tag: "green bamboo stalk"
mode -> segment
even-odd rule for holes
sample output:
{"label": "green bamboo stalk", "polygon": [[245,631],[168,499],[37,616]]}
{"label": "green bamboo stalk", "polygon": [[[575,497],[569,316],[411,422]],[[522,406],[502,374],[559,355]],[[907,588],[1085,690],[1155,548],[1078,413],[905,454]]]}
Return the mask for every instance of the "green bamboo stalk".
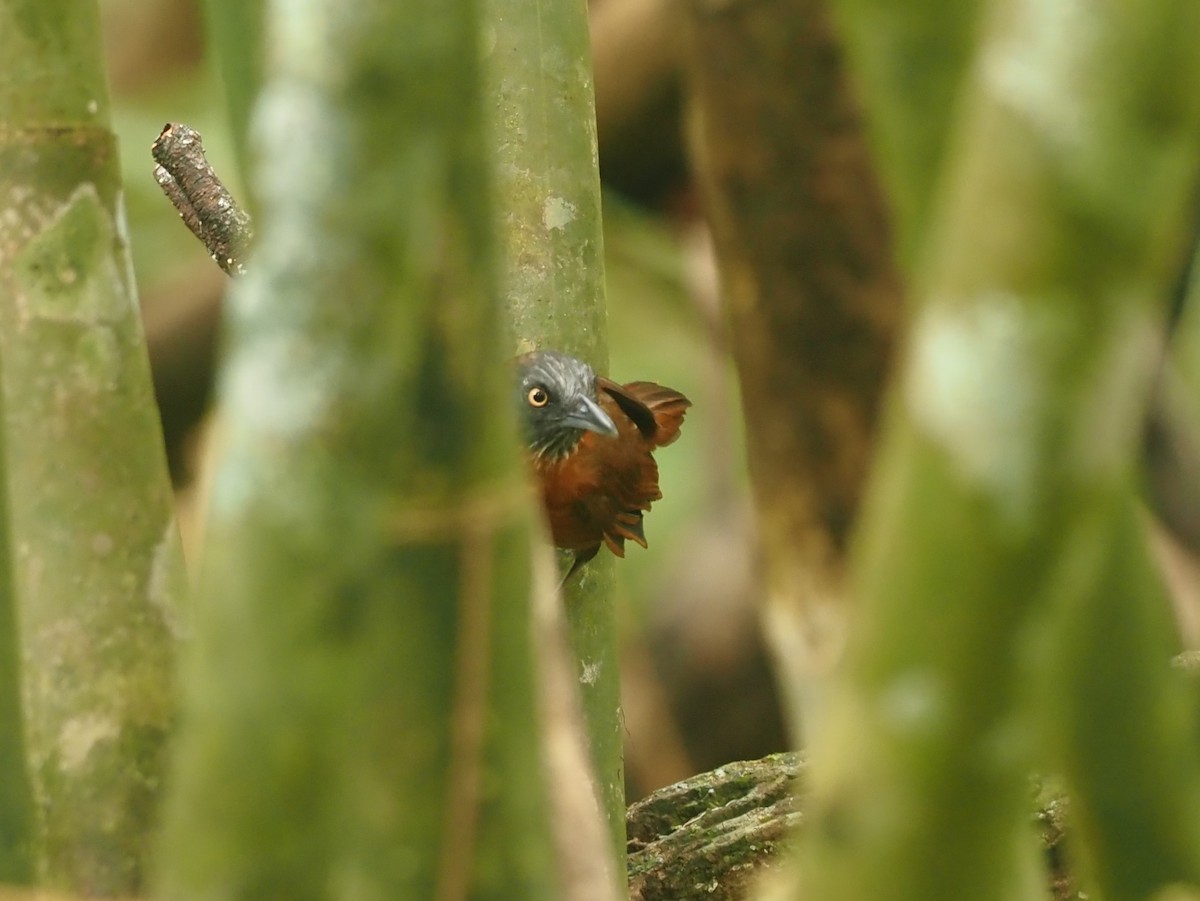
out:
{"label": "green bamboo stalk", "polygon": [[164,742],[172,719],[172,632],[178,625],[184,578],[163,447],[125,242],[117,156],[102,62],[97,4],[92,0],[4,0],[0,5],[0,56],[6,61],[0,87],[0,352],[18,612],[23,649],[22,670],[31,776],[40,820],[39,869],[48,883],[95,895],[139,892],[156,821]]}
{"label": "green bamboo stalk", "polygon": [[223,83],[231,131],[241,173],[244,178],[251,169],[249,127],[254,104],[262,85],[265,48],[263,42],[265,0],[204,0],[207,29]]}
{"label": "green bamboo stalk", "polygon": [[[600,373],[608,370],[607,323],[594,99],[586,3],[582,0],[539,0],[518,4],[485,0],[485,75],[497,99],[491,113],[505,277],[504,291],[518,353],[537,348],[556,348],[589,361]],[[616,629],[611,558],[603,552],[567,587],[565,601],[570,644],[575,656],[590,753],[620,873],[625,869],[625,804]]]}
{"label": "green bamboo stalk", "polygon": [[1048,651],[1041,700],[1053,746],[1051,764],[1064,774],[1071,797],[1072,855],[1091,896],[1107,899],[1143,899],[1175,881],[1200,885],[1200,777],[1194,756],[1198,744],[1194,718],[1194,694],[1185,673],[1164,663],[1178,648],[1177,629],[1159,577],[1148,559],[1144,523],[1131,492],[1116,500],[1118,510],[1097,510],[1091,527],[1111,534],[1089,536],[1092,554],[1107,553],[1093,564],[1101,575],[1094,583],[1073,579],[1063,579],[1061,609],[1053,651]]}
{"label": "green bamboo stalk", "polygon": [[[1141,723],[1144,710],[1178,709],[1189,693],[1166,674],[1158,663],[1174,649],[1174,630],[1164,621],[1162,592],[1143,579],[1137,590],[1115,575],[1088,603],[1075,599],[1059,624],[1071,637],[1056,643],[1072,651],[1052,661],[1055,670],[1043,683],[1055,686],[1046,718],[1065,764],[1084,799],[1078,803],[1092,847],[1083,853],[1105,863],[1106,881],[1125,887],[1139,883],[1138,869],[1153,870],[1145,849],[1159,847],[1162,869],[1179,869],[1180,847],[1194,840],[1187,805],[1192,804],[1193,767],[1177,743],[1194,744],[1194,736],[1177,721],[1161,717],[1142,728],[1116,726],[1123,719]],[[928,146],[927,157],[942,159],[950,128],[949,107],[935,107],[933,116],[907,115],[913,104],[925,104],[930,96],[952,98],[955,94],[944,88],[931,92],[904,78],[916,68],[903,49],[936,42],[941,51],[933,57],[943,79],[957,83],[968,60],[958,45],[969,40],[972,32],[953,27],[947,36],[921,21],[927,10],[910,5],[893,7],[890,27],[870,0],[841,0],[846,29],[861,58],[883,148]],[[914,198],[917,209],[932,203],[934,170],[920,154],[894,152],[882,154],[892,177]],[[1200,352],[1190,351],[1187,313],[1178,326],[1172,365],[1164,376],[1168,390],[1151,400],[1155,403],[1170,402],[1186,381],[1188,361],[1200,361]],[[1142,798],[1129,808],[1160,813],[1149,824],[1132,815],[1099,817],[1097,809],[1112,808],[1111,794],[1117,786],[1125,799]],[[1183,484],[1168,482],[1156,500],[1167,503],[1177,515],[1190,499]],[[925,215],[901,217],[901,230],[912,228],[908,244],[919,244]],[[1089,734],[1099,707],[1106,708],[1101,735]],[[1118,692],[1097,689],[1108,679],[1115,679],[1124,689]],[[1141,541],[1135,541],[1124,556],[1146,556]],[[1121,617],[1127,625],[1089,630],[1086,626],[1111,622]],[[1185,428],[1192,426],[1193,403],[1181,412]],[[1143,850],[1120,858],[1111,852],[1119,848]],[[1126,569],[1145,570],[1146,559],[1137,565],[1127,561]],[[1200,320],[1193,311],[1191,333],[1200,334],[1194,323]],[[1136,845],[1126,840],[1134,833],[1142,838]],[[1066,736],[1068,725],[1076,731],[1072,741]],[[1066,662],[1077,664],[1078,672],[1069,672]],[[1118,610],[1122,599],[1134,608]],[[1151,836],[1168,836],[1170,840],[1147,840]],[[1061,687],[1063,683],[1076,686],[1072,693]],[[1135,768],[1126,765],[1132,760],[1142,760]]]}
{"label": "green bamboo stalk", "polygon": [[[1154,360],[1156,331],[1200,144],[1200,66],[1187,38],[1200,26],[1200,8],[1177,0],[1107,5],[1077,22],[1071,2],[1030,1],[997,5],[969,92],[966,117],[929,233],[928,265],[918,276],[921,300],[901,390],[861,537],[859,585],[864,611],[829,723],[813,752],[812,826],[806,833],[801,875],[806,899],[1012,898],[1022,896],[1014,864],[1025,842],[1025,779],[1038,735],[1019,694],[1038,615],[1099,590],[1130,531],[1114,527],[1128,502],[1143,402]],[[1173,741],[1166,752],[1134,769],[1167,765],[1182,804],[1193,804],[1195,779],[1180,752],[1181,726],[1153,730]],[[1182,867],[1165,852],[1154,871],[1157,880],[1178,878]],[[1152,656],[1108,662],[1108,666],[1158,666]],[[1153,691],[1156,712],[1180,706]],[[1144,782],[1133,797],[1162,797]],[[1112,897],[1126,897],[1124,884],[1105,884]],[[1145,653],[1156,640],[1123,641]],[[1194,862],[1185,854],[1184,876],[1195,879]],[[1121,812],[1100,809],[1099,822]],[[901,227],[920,235],[919,221]]]}
{"label": "green bamboo stalk", "polygon": [[945,174],[953,125],[960,106],[962,85],[978,39],[980,13],[987,7],[983,0],[941,0],[900,4],[891,0],[830,0],[854,68],[859,72],[869,113],[869,125],[881,171],[889,187],[898,227],[900,257],[910,268],[917,263],[934,208],[939,179]]}
{"label": "green bamboo stalk", "polygon": [[[1176,371],[1182,386],[1193,398],[1200,398],[1200,259],[1193,264],[1193,281],[1187,296],[1184,309],[1177,324],[1172,355]],[[1200,420],[1200,401],[1191,406],[1199,422]]]}
{"label": "green bamboo stalk", "polygon": [[[0,450],[0,884],[28,885],[33,882],[35,871],[36,828],[32,792],[28,774],[20,674],[20,640],[13,587],[9,532],[9,512],[5,454]],[[3,417],[0,415],[0,435],[3,435]]]}
{"label": "green bamboo stalk", "polygon": [[261,108],[259,245],[253,268],[235,287],[221,395],[227,431],[213,496],[203,578],[204,616],[185,679],[186,707],[164,845],[163,895],[173,898],[558,898],[540,746],[528,588],[535,507],[518,454],[509,386],[496,337],[501,319],[493,268],[493,216],[477,63],[480,19],[473,0],[318,0],[270,6],[266,27],[275,47]]}
{"label": "green bamboo stalk", "polygon": [[[1080,798],[1076,803],[1088,842],[1082,854],[1101,863],[1102,884],[1119,893],[1132,892],[1156,871],[1181,872],[1187,856],[1180,850],[1196,840],[1192,810],[1196,778],[1187,750],[1196,741],[1184,721],[1165,716],[1145,718],[1145,710],[1176,711],[1187,703],[1188,693],[1158,663],[1174,649],[1173,629],[1164,618],[1161,591],[1114,576],[1086,601],[1075,598],[1059,624],[1065,636],[1054,644],[1069,651],[1051,659],[1052,670],[1041,682],[1053,688],[1046,700],[1058,766],[1065,767]],[[911,45],[925,11],[912,7],[895,7],[897,34],[888,35],[866,0],[841,0],[849,31],[863,59],[868,97],[878,115],[881,147],[946,147],[950,125],[947,115],[913,116],[903,112],[915,103],[925,104],[930,94],[900,77],[905,67],[895,49]],[[934,170],[919,155],[883,154],[891,176],[914,196],[926,193],[925,205],[932,203]],[[954,82],[965,65],[965,56],[953,48],[971,34],[955,28],[949,40],[939,33],[941,77]],[[925,218],[919,214],[901,218],[901,233],[908,231],[910,245],[919,243]],[[1145,554],[1141,541],[1133,541],[1116,560]],[[1181,323],[1178,359],[1186,359],[1186,325]],[[1113,816],[1114,794],[1126,801],[1124,813]],[[1098,736],[1092,732],[1101,708],[1105,725]],[[887,59],[870,64],[871,45]],[[1106,681],[1116,681],[1122,691],[1101,690]],[[1126,569],[1145,569],[1146,560],[1127,564]],[[933,92],[934,97],[954,96],[945,89]],[[1136,811],[1153,811],[1149,821]],[[954,57],[961,61],[953,67],[945,64]],[[924,28],[929,42],[934,29]]]}

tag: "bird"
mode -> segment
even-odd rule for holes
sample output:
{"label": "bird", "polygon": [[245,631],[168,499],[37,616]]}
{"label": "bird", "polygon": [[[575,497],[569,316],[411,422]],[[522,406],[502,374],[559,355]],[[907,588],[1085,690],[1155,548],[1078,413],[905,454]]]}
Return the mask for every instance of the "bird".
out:
{"label": "bird", "polygon": [[642,519],[653,502],[662,498],[653,451],[677,440],[690,400],[680,392],[646,380],[620,384],[598,375],[587,363],[567,354],[544,348],[517,357],[516,397],[529,459],[537,480],[555,546],[574,552],[573,563],[560,584],[564,584],[605,546],[618,557],[624,557],[627,539],[647,548]]}

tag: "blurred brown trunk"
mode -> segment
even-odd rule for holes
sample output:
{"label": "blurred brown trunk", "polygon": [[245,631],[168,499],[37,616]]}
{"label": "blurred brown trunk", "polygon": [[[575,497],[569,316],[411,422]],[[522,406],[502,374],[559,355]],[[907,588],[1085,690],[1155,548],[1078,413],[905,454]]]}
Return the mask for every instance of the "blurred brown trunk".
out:
{"label": "blurred brown trunk", "polygon": [[868,466],[879,406],[900,315],[900,284],[892,256],[885,201],[871,164],[859,108],[847,83],[844,61],[824,5],[812,0],[758,0],[714,5],[693,0],[689,5],[688,74],[694,107],[692,147],[720,263],[746,419],[748,461],[759,513],[766,578],[765,625],[787,690],[793,729],[799,732],[801,710],[808,714],[819,680],[839,658],[847,610],[843,576],[845,552]]}

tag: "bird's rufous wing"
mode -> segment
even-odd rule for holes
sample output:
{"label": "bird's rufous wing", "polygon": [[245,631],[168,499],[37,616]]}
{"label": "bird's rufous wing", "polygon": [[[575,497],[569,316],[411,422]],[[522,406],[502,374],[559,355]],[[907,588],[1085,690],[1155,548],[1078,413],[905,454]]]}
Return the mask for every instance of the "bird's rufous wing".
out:
{"label": "bird's rufous wing", "polygon": [[649,381],[637,381],[621,385],[601,376],[597,381],[598,388],[610,396],[617,405],[634,423],[643,436],[655,446],[666,446],[678,438],[684,416],[691,403],[682,393]]}

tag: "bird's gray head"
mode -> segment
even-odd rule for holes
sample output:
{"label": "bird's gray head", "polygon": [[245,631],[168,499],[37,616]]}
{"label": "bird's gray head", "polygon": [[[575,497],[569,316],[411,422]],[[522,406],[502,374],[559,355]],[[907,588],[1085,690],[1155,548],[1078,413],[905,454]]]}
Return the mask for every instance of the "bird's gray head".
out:
{"label": "bird's gray head", "polygon": [[520,356],[517,361],[517,401],[527,446],[535,456],[555,458],[564,456],[574,449],[585,429],[611,437],[617,436],[617,429],[611,417],[601,408],[596,399],[596,376],[591,367],[582,361],[555,351],[541,350]]}

